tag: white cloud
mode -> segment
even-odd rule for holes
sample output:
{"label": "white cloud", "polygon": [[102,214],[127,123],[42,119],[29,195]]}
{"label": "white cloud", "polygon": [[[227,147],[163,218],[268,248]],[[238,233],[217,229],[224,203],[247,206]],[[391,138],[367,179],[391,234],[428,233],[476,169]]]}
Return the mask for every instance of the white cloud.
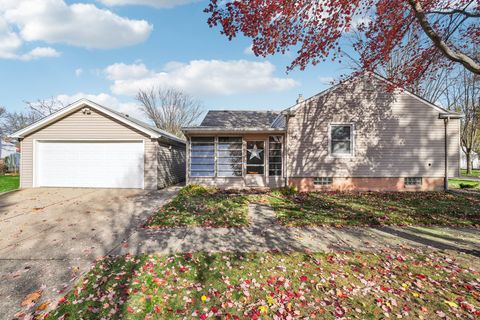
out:
{"label": "white cloud", "polygon": [[99,1],[108,6],[112,6],[133,5],[141,5],[154,7],[159,8],[169,8],[173,7],[201,1],[202,0],[101,0]]}
{"label": "white cloud", "polygon": [[253,46],[254,45],[249,45],[249,46],[245,48],[243,52],[244,52],[244,54],[250,55],[254,55],[253,48],[252,50]]}
{"label": "white cloud", "polygon": [[[8,58],[13,59],[22,56],[18,52],[25,42],[40,41],[51,43],[62,43],[81,47],[106,49],[133,45],[145,41],[154,27],[144,20],[136,20],[125,18],[104,9],[100,9],[94,5],[81,3],[68,4],[61,0],[0,0],[0,58]],[[52,48],[40,47],[32,50],[24,60],[31,58],[58,56],[58,52]]]}
{"label": "white cloud", "polygon": [[94,94],[88,94],[80,92],[72,95],[62,94],[55,97],[66,106],[70,104],[83,98],[85,98],[103,106],[113,109],[122,113],[127,114],[137,119],[146,121],[145,117],[138,104],[134,102],[123,102],[119,100],[115,97],[106,93]]}
{"label": "white cloud", "polygon": [[148,70],[146,66],[142,63],[138,63],[129,65],[122,63],[117,63],[107,67],[105,70],[105,75],[106,73],[108,79],[112,80],[129,79],[138,79],[148,77],[154,74]]}
{"label": "white cloud", "polygon": [[83,73],[83,69],[81,68],[77,68],[75,71],[75,75],[78,77],[80,77]]}
{"label": "white cloud", "polygon": [[111,89],[114,94],[133,96],[141,89],[156,87],[175,87],[197,96],[218,95],[228,95],[248,92],[267,91],[279,91],[291,89],[299,84],[291,78],[280,78],[274,76],[275,66],[269,62],[255,62],[244,60],[194,60],[187,63],[171,62],[166,65],[163,71],[157,72],[148,69],[142,64],[137,63],[132,65],[122,64],[115,64],[107,67],[104,71],[107,78],[113,81]]}

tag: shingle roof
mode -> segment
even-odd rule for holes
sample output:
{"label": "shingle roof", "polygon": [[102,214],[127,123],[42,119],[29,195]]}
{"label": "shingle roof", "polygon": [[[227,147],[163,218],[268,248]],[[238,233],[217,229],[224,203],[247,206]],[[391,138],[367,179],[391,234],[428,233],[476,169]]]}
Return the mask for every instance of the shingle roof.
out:
{"label": "shingle roof", "polygon": [[259,128],[270,127],[279,114],[279,112],[271,111],[244,111],[222,110],[209,110],[200,126],[205,127],[237,128]]}

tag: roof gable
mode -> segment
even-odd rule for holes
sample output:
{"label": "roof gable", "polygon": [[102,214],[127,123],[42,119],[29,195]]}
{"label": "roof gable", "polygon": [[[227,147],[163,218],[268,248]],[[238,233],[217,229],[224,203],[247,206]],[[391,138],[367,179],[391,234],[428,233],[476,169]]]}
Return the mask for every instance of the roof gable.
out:
{"label": "roof gable", "polygon": [[146,134],[153,139],[164,138],[178,142],[184,143],[186,142],[171,134],[125,115],[106,107],[100,105],[86,99],[81,99],[36,122],[25,128],[18,131],[10,136],[14,138],[22,138],[47,126],[67,116],[76,112],[81,109],[86,107],[94,109],[128,126]]}

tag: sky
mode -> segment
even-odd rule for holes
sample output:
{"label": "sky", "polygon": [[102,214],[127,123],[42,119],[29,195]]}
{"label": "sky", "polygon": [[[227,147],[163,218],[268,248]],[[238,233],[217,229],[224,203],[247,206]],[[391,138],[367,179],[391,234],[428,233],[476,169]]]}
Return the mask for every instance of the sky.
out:
{"label": "sky", "polygon": [[329,87],[331,80],[349,72],[347,67],[336,62],[328,62],[308,67],[305,71],[295,70],[287,73],[286,68],[294,57],[295,52],[263,58],[254,56],[250,49],[251,39],[239,37],[231,41],[221,34],[219,28],[210,28],[207,23],[208,15],[202,11],[209,2],[200,0],[95,0],[91,1],[43,0],[0,0],[0,105],[11,111],[21,111],[25,109],[25,102],[56,97],[66,105],[84,97],[144,120],[135,98],[138,90],[154,87],[176,87],[202,101],[203,109],[280,110],[293,105],[299,94],[309,97]]}

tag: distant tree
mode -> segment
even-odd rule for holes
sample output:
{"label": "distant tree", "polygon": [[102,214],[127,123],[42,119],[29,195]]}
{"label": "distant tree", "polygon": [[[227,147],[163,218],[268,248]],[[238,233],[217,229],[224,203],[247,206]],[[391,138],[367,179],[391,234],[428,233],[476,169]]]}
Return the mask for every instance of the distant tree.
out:
{"label": "distant tree", "polygon": [[467,164],[467,173],[472,174],[471,158],[472,160],[472,153],[480,148],[480,75],[473,74],[463,70],[458,77],[455,85],[449,87],[447,97],[448,97],[451,108],[464,114],[464,119],[462,120],[461,135],[461,147],[466,156]]}
{"label": "distant tree", "polygon": [[291,49],[297,50],[297,55],[288,68],[299,67],[303,70],[309,63],[316,64],[329,58],[333,60],[341,59],[341,49],[346,43],[345,38],[352,30],[356,30],[364,36],[364,40],[353,45],[359,55],[362,69],[373,71],[380,67],[386,68],[393,51],[400,50],[408,53],[408,60],[398,68],[390,73],[388,78],[399,85],[406,86],[421,78],[427,73],[434,72],[439,69],[458,65],[475,74],[480,74],[480,63],[479,56],[472,56],[464,49],[480,46],[480,27],[478,23],[480,16],[480,1],[476,0],[300,0],[294,1],[288,0],[211,0],[205,11],[210,14],[208,22],[211,27],[220,25],[223,33],[231,40],[240,33],[253,39],[252,51],[257,55],[265,56],[277,53],[284,53]]}
{"label": "distant tree", "polygon": [[47,99],[38,99],[36,102],[24,101],[27,110],[20,112],[8,112],[3,107],[3,113],[0,107],[0,135],[4,137],[26,127],[35,122],[55,112],[64,107],[63,103],[54,97]]}
{"label": "distant tree", "polygon": [[202,113],[201,109],[202,103],[180,90],[171,88],[152,88],[145,90],[139,90],[136,97],[137,101],[141,103],[142,110],[149,119],[154,123],[156,127],[171,133],[179,137],[184,137],[181,128],[194,124],[198,119]]}

